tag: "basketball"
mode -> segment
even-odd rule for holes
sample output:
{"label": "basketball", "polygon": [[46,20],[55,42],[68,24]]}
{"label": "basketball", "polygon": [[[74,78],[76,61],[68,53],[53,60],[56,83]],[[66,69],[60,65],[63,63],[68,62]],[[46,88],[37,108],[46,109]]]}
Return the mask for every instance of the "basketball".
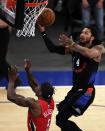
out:
{"label": "basketball", "polygon": [[45,8],[39,16],[37,20],[40,25],[43,26],[49,26],[53,24],[55,20],[55,14],[53,10],[49,8]]}

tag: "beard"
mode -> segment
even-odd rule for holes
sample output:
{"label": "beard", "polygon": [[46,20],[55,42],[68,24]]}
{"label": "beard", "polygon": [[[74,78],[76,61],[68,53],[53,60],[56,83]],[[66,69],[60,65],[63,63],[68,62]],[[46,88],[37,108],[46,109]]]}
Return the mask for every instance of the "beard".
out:
{"label": "beard", "polygon": [[83,42],[80,41],[80,45],[84,47],[88,47],[90,42],[90,40],[87,40]]}

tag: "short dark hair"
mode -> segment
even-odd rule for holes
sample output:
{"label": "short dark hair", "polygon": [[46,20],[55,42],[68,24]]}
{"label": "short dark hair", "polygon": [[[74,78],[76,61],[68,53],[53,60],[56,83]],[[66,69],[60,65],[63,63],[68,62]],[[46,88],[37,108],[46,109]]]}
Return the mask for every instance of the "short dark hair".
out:
{"label": "short dark hair", "polygon": [[93,35],[96,39],[97,37],[97,32],[96,27],[92,26],[86,26],[85,28],[91,29],[90,30],[92,34],[92,37]]}
{"label": "short dark hair", "polygon": [[87,28],[91,31],[92,35],[92,37],[93,35],[95,39],[93,41],[93,45],[98,45],[102,44],[102,41],[98,39],[97,38],[97,30],[95,26],[93,26],[89,25],[89,26],[84,27]]}
{"label": "short dark hair", "polygon": [[55,92],[54,88],[49,82],[45,82],[41,84],[41,89],[43,98],[44,98],[48,99],[52,97]]}

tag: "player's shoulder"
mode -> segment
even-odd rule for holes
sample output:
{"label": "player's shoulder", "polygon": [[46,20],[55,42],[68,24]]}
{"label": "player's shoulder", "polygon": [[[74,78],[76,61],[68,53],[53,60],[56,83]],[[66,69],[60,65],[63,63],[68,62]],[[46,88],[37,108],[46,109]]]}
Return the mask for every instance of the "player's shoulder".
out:
{"label": "player's shoulder", "polygon": [[31,97],[27,97],[26,100],[27,103],[32,103],[36,104],[37,103],[37,99],[36,101],[35,99]]}
{"label": "player's shoulder", "polygon": [[104,47],[104,45],[102,44],[98,45],[95,45],[93,48],[99,51],[102,51]]}
{"label": "player's shoulder", "polygon": [[40,101],[33,99],[35,98],[29,97],[26,98],[26,103],[28,106],[33,108],[38,106],[39,102]]}

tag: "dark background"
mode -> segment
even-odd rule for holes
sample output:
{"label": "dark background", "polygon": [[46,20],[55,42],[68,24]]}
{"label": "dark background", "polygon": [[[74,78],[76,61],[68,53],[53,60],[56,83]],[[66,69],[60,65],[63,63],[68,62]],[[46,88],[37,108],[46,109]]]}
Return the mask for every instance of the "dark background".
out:
{"label": "dark background", "polygon": [[[23,71],[24,69],[24,58],[28,58],[31,59],[32,65],[32,69],[33,71],[48,70],[71,70],[71,57],[70,55],[66,56],[67,55],[61,55],[53,53],[50,53],[47,49],[41,36],[38,28],[36,25],[36,31],[35,29],[36,35],[35,37],[22,37],[18,38],[16,35],[16,29],[13,29],[11,33],[10,42],[7,57],[9,63],[13,65],[14,64],[16,64],[19,68],[19,70]],[[67,23],[67,20],[68,16],[66,16],[67,14],[65,11],[66,7],[62,7],[62,10],[58,11],[54,8],[56,8],[56,3],[54,6],[54,2],[53,0],[49,0],[49,4],[48,7],[53,9],[56,15],[56,18],[54,23],[52,26],[46,27],[46,31],[48,35],[54,43],[55,44],[59,44],[59,35],[63,33],[67,35],[73,34],[72,35],[75,37],[73,38],[78,40],[81,27],[81,23],[80,10],[80,6],[77,6],[71,15],[73,16],[73,18],[68,21],[70,23]],[[100,70],[104,70],[105,66],[104,67],[105,61],[105,54],[102,55],[102,60],[99,67]],[[74,26],[71,26],[71,21]],[[74,22],[74,15],[76,21]],[[94,24],[94,19],[93,22],[92,24]],[[79,23],[78,21],[79,19]],[[73,27],[73,29],[71,28]]]}

